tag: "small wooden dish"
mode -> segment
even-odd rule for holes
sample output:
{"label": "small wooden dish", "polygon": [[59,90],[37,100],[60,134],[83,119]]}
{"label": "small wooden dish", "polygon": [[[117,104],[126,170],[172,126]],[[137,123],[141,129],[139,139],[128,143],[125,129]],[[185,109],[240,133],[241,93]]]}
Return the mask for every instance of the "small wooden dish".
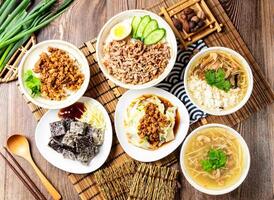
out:
{"label": "small wooden dish", "polygon": [[6,83],[17,79],[18,75],[18,67],[20,62],[22,58],[25,54],[32,46],[36,44],[36,37],[33,35],[32,35],[27,42],[16,51],[10,59],[9,61],[0,73],[0,83]]}
{"label": "small wooden dish", "polygon": [[[185,48],[189,45],[205,37],[211,33],[215,31],[221,32],[223,24],[219,24],[208,7],[204,0],[183,0],[172,6],[167,8],[163,7],[161,9],[160,15],[164,17],[171,27],[184,48]],[[173,17],[177,18],[177,15],[187,8],[192,8],[195,12],[202,11],[205,13],[206,19],[204,20],[205,24],[205,25],[196,31],[191,33],[188,33],[183,30],[184,31],[179,31],[174,25],[172,19]]]}

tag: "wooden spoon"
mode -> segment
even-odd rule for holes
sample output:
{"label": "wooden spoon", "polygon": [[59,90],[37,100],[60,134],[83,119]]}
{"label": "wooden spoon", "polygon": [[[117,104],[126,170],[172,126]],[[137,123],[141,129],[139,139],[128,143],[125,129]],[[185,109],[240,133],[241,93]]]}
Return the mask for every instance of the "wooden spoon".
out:
{"label": "wooden spoon", "polygon": [[37,174],[41,181],[44,185],[53,198],[54,200],[58,200],[61,199],[61,195],[59,193],[54,187],[47,179],[40,170],[34,162],[31,155],[29,143],[26,137],[22,135],[13,135],[9,137],[7,141],[7,146],[10,152],[25,159],[30,163]]}

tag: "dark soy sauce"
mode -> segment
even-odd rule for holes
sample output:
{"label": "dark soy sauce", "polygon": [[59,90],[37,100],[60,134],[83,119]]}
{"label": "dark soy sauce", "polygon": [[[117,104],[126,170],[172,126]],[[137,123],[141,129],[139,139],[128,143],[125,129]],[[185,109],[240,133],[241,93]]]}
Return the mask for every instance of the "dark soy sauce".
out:
{"label": "dark soy sauce", "polygon": [[84,112],[85,112],[86,108],[84,104],[85,103],[79,102],[77,102],[68,107],[62,109],[58,112],[58,116],[61,118],[66,118],[75,120],[76,119],[80,119]]}

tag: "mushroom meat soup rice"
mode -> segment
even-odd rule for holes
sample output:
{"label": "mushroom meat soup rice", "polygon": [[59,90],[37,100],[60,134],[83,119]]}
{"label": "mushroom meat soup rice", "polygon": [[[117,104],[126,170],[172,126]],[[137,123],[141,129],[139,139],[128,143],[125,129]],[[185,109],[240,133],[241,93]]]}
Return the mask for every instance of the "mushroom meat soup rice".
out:
{"label": "mushroom meat soup rice", "polygon": [[185,169],[187,174],[198,184],[205,188],[210,189],[223,189],[228,187],[236,183],[240,178],[242,174],[244,167],[246,164],[243,158],[243,150],[239,141],[237,137],[233,135],[230,131],[224,128],[218,127],[211,127],[200,130],[196,134],[191,137],[186,145],[184,156]]}

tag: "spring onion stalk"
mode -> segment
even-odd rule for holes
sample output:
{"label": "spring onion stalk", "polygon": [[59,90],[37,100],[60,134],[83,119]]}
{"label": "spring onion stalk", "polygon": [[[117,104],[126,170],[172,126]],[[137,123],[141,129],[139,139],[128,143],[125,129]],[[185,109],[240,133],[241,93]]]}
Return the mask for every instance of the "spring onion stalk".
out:
{"label": "spring onion stalk", "polygon": [[10,13],[11,13],[14,8],[15,8],[17,4],[16,0],[11,0],[10,2],[3,12],[0,17],[0,24],[2,24],[5,20],[9,14]]}
{"label": "spring onion stalk", "polygon": [[15,42],[17,43],[11,46],[13,46],[12,49],[11,48],[8,54],[7,54],[2,63],[0,63],[0,72],[8,62],[13,55],[17,50],[19,48],[29,39],[30,35],[28,35],[26,36],[17,42]]}
{"label": "spring onion stalk", "polygon": [[[26,10],[22,10],[21,13],[20,13],[15,17],[14,18],[6,27],[5,29],[10,30],[15,26],[17,22],[25,18],[27,14]],[[6,34],[6,33],[4,30],[1,34],[0,32],[0,42]]]}
{"label": "spring onion stalk", "polygon": [[0,24],[1,25],[0,28],[0,32],[2,32],[4,29],[12,20],[16,16],[23,10],[27,8],[30,3],[30,0],[23,0],[16,8],[11,14],[9,14],[7,18],[2,25],[1,24],[1,22]]}
{"label": "spring onion stalk", "polygon": [[3,1],[0,8],[0,17],[2,12],[3,13],[8,5],[9,5],[10,1],[11,0],[5,0],[7,1],[4,0]]}
{"label": "spring onion stalk", "polygon": [[5,58],[6,58],[11,49],[12,49],[13,45],[14,44],[10,44],[6,50],[5,51],[0,60],[0,71],[1,71],[3,67],[2,66],[3,63]]}
{"label": "spring onion stalk", "polygon": [[[57,0],[42,0],[35,6],[31,10],[27,10],[27,9],[31,3],[31,0],[4,0],[1,4],[1,0],[0,1],[0,72],[4,67],[17,49],[21,46],[26,42],[33,32],[37,31],[43,27],[47,25],[66,11],[66,10],[73,1],[74,0],[64,0],[60,6]],[[57,5],[58,7],[54,9]]]}

